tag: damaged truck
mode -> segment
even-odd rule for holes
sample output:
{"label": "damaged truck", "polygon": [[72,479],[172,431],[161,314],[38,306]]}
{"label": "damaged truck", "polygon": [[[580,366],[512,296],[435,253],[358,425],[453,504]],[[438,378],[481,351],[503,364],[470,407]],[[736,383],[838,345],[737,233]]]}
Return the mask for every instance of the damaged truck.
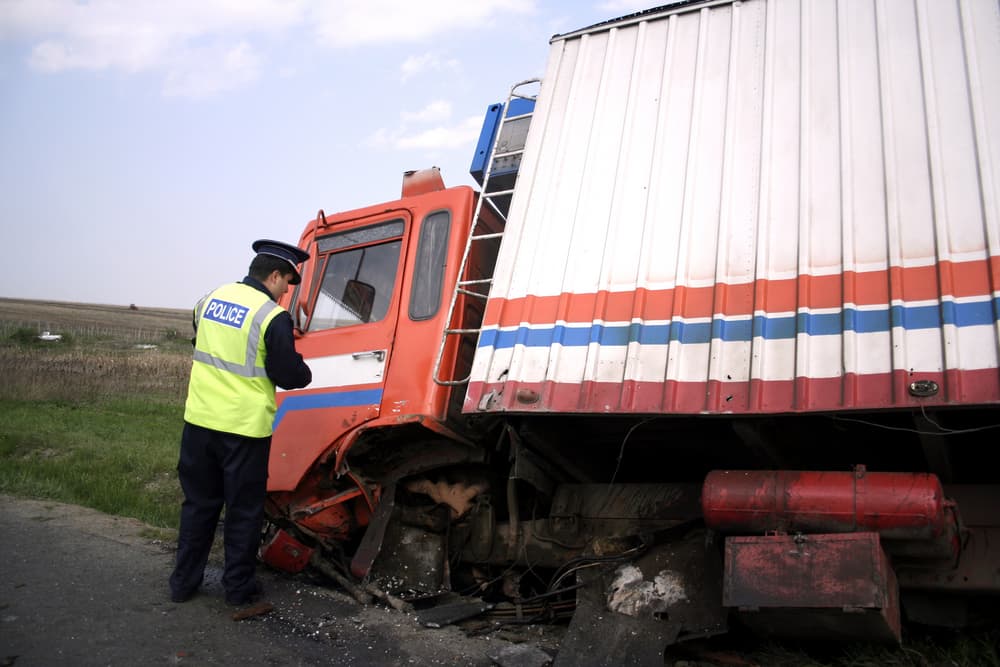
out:
{"label": "damaged truck", "polygon": [[284,299],[314,379],[309,388],[279,393],[269,471],[264,563],[292,573],[316,567],[348,585],[375,584],[389,599],[428,604],[457,596],[516,622],[567,622],[560,662],[654,662],[668,644],[745,627],[768,634],[900,641],[903,622],[954,625],[973,617],[1000,592],[1000,370],[1000,9],[996,0],[698,0],[678,2],[553,37],[543,78],[514,85],[507,101],[489,106],[471,169],[480,187],[446,187],[437,168],[405,173],[399,199],[335,214],[317,213],[298,243],[310,253],[301,284]]}

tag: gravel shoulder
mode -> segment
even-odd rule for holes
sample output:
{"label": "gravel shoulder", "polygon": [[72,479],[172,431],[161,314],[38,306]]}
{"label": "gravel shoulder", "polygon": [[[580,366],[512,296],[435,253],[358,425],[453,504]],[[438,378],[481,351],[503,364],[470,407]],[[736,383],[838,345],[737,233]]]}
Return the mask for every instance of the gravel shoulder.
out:
{"label": "gravel shoulder", "polygon": [[[433,629],[421,626],[414,615],[362,604],[335,590],[259,567],[259,575],[273,612],[235,622],[232,609],[224,603],[219,564],[214,556],[200,594],[184,604],[171,603],[166,582],[173,564],[174,543],[153,538],[156,533],[140,522],[60,503],[19,499],[0,495],[0,561],[4,567],[0,586],[0,667],[63,664],[88,665],[180,664],[311,665],[494,665],[496,657],[520,644],[524,636],[513,642],[496,633],[471,638],[455,626]],[[540,635],[533,648],[547,643]]]}

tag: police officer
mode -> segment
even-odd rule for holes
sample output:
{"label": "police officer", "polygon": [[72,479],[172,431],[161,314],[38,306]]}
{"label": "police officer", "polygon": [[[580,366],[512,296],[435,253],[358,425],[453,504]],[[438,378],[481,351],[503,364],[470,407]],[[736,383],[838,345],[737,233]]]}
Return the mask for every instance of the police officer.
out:
{"label": "police officer", "polygon": [[182,505],[176,564],[169,582],[173,602],[184,602],[193,596],[201,583],[222,507],[226,508],[224,528],[225,566],[222,580],[228,605],[243,605],[255,599],[262,591],[255,577],[256,559],[260,538],[273,419],[276,411],[275,386],[285,389],[302,388],[311,382],[311,371],[295,348],[291,316],[275,302],[301,280],[297,265],[309,258],[307,253],[295,246],[271,240],[259,240],[251,245],[256,254],[250,265],[248,275],[239,283],[224,285],[204,297],[194,309],[195,349],[186,403],[178,473],[185,499]]}

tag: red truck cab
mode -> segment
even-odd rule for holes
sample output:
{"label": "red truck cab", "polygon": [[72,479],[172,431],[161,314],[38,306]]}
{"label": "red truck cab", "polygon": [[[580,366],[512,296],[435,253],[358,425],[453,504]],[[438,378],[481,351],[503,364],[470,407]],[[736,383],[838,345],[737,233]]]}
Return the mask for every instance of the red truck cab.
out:
{"label": "red truck cab", "polygon": [[[382,429],[390,439],[406,432],[412,441],[439,436],[449,443],[461,442],[467,424],[460,414],[461,394],[452,400],[452,387],[434,382],[434,367],[449,311],[449,302],[466,245],[477,195],[469,186],[445,188],[437,168],[405,174],[401,200],[326,216],[321,210],[304,231],[298,244],[312,256],[304,265],[302,283],[281,302],[293,314],[298,348],[313,372],[313,381],[306,389],[278,392],[268,483],[270,502],[283,506],[283,514],[312,513],[318,537],[342,530],[344,493],[366,499],[369,511],[379,487],[352,476],[345,461],[346,452],[364,435]],[[440,364],[447,374],[471,363],[472,349],[461,351],[457,339],[446,344]],[[467,273],[478,275],[491,269],[495,251],[487,248],[469,261]],[[470,298],[455,309],[465,319],[481,317],[483,300]],[[302,484],[312,467],[318,479]],[[347,474],[348,490],[342,491],[340,478]],[[336,493],[316,493],[337,485]],[[412,424],[410,432],[397,428]]]}

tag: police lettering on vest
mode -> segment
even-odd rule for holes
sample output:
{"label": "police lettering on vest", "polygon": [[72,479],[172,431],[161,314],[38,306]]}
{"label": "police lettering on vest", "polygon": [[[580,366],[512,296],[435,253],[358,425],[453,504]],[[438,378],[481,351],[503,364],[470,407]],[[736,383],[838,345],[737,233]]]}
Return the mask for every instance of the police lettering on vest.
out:
{"label": "police lettering on vest", "polygon": [[204,310],[204,317],[213,321],[235,328],[241,328],[249,309],[241,305],[216,299],[212,299]]}

